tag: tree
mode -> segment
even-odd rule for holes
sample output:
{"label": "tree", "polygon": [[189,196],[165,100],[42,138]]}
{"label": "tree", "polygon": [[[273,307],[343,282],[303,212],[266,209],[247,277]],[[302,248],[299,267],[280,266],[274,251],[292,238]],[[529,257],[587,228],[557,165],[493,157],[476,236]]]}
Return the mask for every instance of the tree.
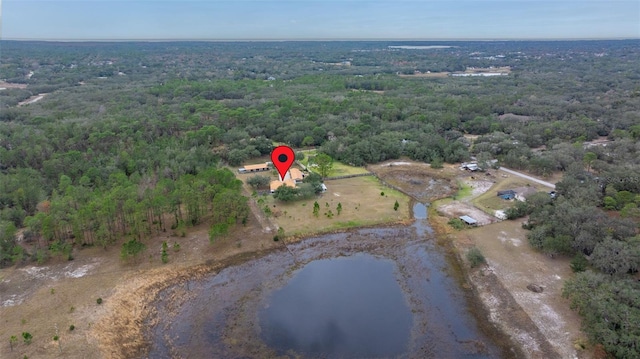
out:
{"label": "tree", "polygon": [[587,171],[589,172],[593,163],[597,158],[597,156],[595,153],[591,152],[586,152],[583,157],[583,161],[587,167]]}
{"label": "tree", "polygon": [[254,188],[258,188],[267,187],[270,183],[270,178],[266,176],[256,175],[247,179],[247,184]]}
{"label": "tree", "polygon": [[625,242],[615,240],[608,238],[596,245],[591,256],[592,265],[601,271],[608,274],[623,274],[632,271],[638,270],[640,267],[640,250],[634,246],[632,246]]}
{"label": "tree", "polygon": [[578,311],[583,319],[583,329],[594,343],[601,343],[607,352],[618,358],[640,358],[640,348],[637,344],[640,340],[640,305],[637,300],[640,296],[640,287],[635,280],[623,279],[585,270],[566,282],[563,289],[563,296],[570,299],[571,308]]}
{"label": "tree", "polygon": [[217,223],[212,225],[209,231],[209,239],[212,244],[217,238],[227,235],[228,233],[229,227],[229,223]]}
{"label": "tree", "polygon": [[163,241],[162,245],[161,258],[162,263],[167,263],[168,261],[168,251],[167,253],[168,246],[166,241]]}
{"label": "tree", "polygon": [[17,345],[18,338],[14,335],[12,335],[9,340],[11,351],[13,351],[13,347],[16,343]]}
{"label": "tree", "polygon": [[397,211],[399,207],[399,204],[397,200],[396,199],[394,206],[394,211]]}
{"label": "tree", "polygon": [[146,248],[145,244],[135,239],[131,239],[123,244],[121,252],[121,258],[126,261],[130,257],[136,258],[138,254],[140,254]]}
{"label": "tree", "polygon": [[314,162],[317,166],[318,167],[318,171],[321,177],[324,178],[328,177],[333,168],[333,160],[329,155],[322,153],[320,153],[314,157]]}
{"label": "tree", "polygon": [[313,215],[317,217],[318,217],[319,213],[320,207],[319,203],[316,200],[314,203],[313,211]]}
{"label": "tree", "polygon": [[[337,205],[336,210],[338,215],[340,215],[340,214],[342,210],[342,206],[340,202]],[[397,205],[397,200],[396,203]]]}
{"label": "tree", "polygon": [[299,193],[298,189],[286,185],[282,185],[276,189],[273,195],[275,199],[279,200],[283,202],[289,202],[293,201],[297,199]]}

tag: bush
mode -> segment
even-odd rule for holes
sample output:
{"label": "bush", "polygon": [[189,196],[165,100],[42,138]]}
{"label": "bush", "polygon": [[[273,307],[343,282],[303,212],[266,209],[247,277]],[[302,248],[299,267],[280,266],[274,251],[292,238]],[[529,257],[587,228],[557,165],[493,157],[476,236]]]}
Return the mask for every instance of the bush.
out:
{"label": "bush", "polygon": [[485,258],[481,252],[477,247],[473,247],[467,252],[466,257],[469,262],[471,267],[473,268],[479,265],[486,263],[486,259]]}
{"label": "bush", "polygon": [[438,157],[435,157],[431,160],[430,167],[434,169],[439,169],[443,168],[443,162],[442,158]]}
{"label": "bush", "polygon": [[584,256],[583,254],[579,253],[574,256],[570,263],[570,266],[573,272],[576,273],[582,272],[586,270],[589,264],[587,260]]}
{"label": "bush", "polygon": [[256,175],[247,179],[247,185],[248,183],[251,187],[256,188],[268,187],[270,183],[270,178],[266,176]]}
{"label": "bush", "polygon": [[447,223],[450,225],[455,229],[459,230],[464,228],[465,226],[465,224],[461,219],[457,218],[453,218]]}
{"label": "bush", "polygon": [[70,325],[69,327],[69,331],[73,331],[75,328],[75,326],[74,325]]}
{"label": "bush", "polygon": [[507,218],[507,219],[511,220],[523,217],[531,213],[531,209],[526,202],[516,201],[515,205],[512,207],[505,210],[505,214]]}
{"label": "bush", "polygon": [[102,298],[97,298],[96,302],[98,305],[102,304],[103,300]]}
{"label": "bush", "polygon": [[23,332],[22,334],[23,340],[25,344],[30,344],[32,340],[33,336],[28,332]]}

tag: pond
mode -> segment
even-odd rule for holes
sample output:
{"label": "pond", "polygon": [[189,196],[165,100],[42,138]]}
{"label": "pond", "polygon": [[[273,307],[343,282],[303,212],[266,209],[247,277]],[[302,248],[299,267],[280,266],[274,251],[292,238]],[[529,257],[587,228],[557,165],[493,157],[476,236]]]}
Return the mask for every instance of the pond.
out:
{"label": "pond", "polygon": [[357,357],[394,356],[407,352],[412,321],[412,315],[394,274],[395,266],[392,261],[379,259],[365,254],[357,254],[351,257],[320,260],[309,263],[296,274],[285,287],[277,291],[268,299],[269,305],[260,315],[261,329],[266,342],[283,353],[289,350],[313,356],[337,357],[353,356]]}
{"label": "pond", "polygon": [[227,267],[202,279],[177,284],[163,291],[156,303],[157,315],[147,320],[151,329],[148,336],[151,346],[149,357],[299,358],[509,358],[514,356],[493,329],[484,324],[470,292],[463,290],[458,276],[453,273],[446,252],[436,244],[427,221],[427,207],[418,203],[414,208],[415,223],[409,226],[395,226],[355,230],[350,232],[313,237],[236,266]]}

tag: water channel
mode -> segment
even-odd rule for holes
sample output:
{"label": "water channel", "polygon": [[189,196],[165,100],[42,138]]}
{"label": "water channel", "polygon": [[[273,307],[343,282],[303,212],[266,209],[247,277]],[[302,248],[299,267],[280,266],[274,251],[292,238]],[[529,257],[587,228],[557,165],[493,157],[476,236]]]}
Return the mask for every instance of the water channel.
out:
{"label": "water channel", "polygon": [[173,286],[163,292],[156,304],[159,315],[149,321],[153,328],[148,336],[152,344],[149,357],[271,358],[500,358],[512,356],[508,350],[496,344],[493,333],[482,321],[482,316],[474,315],[474,306],[469,293],[463,290],[456,275],[452,275],[445,251],[436,244],[427,220],[427,207],[417,203],[413,209],[415,221],[411,226],[396,226],[364,229],[310,238],[289,246],[289,250],[277,251],[237,266],[228,267],[203,279]]}

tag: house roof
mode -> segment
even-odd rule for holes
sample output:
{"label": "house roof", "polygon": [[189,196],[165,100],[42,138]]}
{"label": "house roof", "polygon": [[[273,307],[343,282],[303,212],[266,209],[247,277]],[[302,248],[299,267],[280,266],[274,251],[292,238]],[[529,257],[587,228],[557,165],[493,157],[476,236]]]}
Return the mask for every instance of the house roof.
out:
{"label": "house roof", "polygon": [[245,165],[244,168],[246,170],[253,170],[269,168],[268,164],[266,163],[261,163],[263,164]]}
{"label": "house roof", "polygon": [[299,169],[295,168],[291,168],[289,171],[290,173],[291,179],[296,180],[301,180],[304,178],[304,174]]}
{"label": "house roof", "polygon": [[288,179],[283,182],[278,180],[275,180],[270,183],[270,189],[271,191],[275,191],[278,188],[283,185],[286,185],[290,187],[295,188],[296,186],[295,181],[291,179]]}
{"label": "house roof", "polygon": [[477,224],[477,221],[471,217],[467,216],[468,215],[465,215],[458,217],[466,223],[469,224]]}

